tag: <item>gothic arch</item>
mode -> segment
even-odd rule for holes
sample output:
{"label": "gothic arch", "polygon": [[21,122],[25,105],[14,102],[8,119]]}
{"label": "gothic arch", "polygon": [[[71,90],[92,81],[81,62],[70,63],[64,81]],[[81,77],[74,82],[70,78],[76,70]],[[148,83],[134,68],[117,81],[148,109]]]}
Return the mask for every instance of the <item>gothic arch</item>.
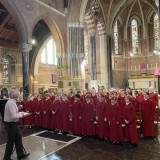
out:
{"label": "gothic arch", "polygon": [[158,13],[153,10],[151,10],[147,16],[146,21],[146,22],[148,25],[151,21],[152,16],[155,14],[156,14]]}
{"label": "gothic arch", "polygon": [[18,9],[14,3],[13,5],[14,1],[11,1],[1,0],[1,2],[4,6],[9,12],[12,16],[12,17],[16,23],[15,22],[19,35],[19,44],[24,43],[28,43],[28,31],[24,20],[23,17]]}
{"label": "gothic arch", "polygon": [[40,17],[34,21],[34,23],[32,25],[33,30],[34,28],[39,21],[42,20],[44,21],[50,30],[55,41],[57,49],[57,53],[59,54],[64,53],[64,43],[62,35],[57,24],[54,20],[49,18],[49,14],[47,17]]}
{"label": "gothic arch", "polygon": [[142,25],[142,21],[140,17],[137,15],[135,14],[131,16],[128,22],[128,26],[130,26],[132,20],[135,19],[139,25]]}
{"label": "gothic arch", "polygon": [[62,55],[64,52],[64,44],[62,36],[58,27],[56,23],[52,20],[49,18],[39,17],[39,19],[38,20],[34,22],[33,29],[39,21],[42,20],[44,21],[50,30],[51,34],[49,34],[49,33],[44,36],[43,39],[38,46],[35,51],[31,67],[31,72],[33,75],[34,76],[38,74],[38,70],[39,66],[40,55],[37,54],[40,52],[40,51],[42,47],[42,44],[43,46],[45,42],[46,44],[47,39],[51,37],[52,36],[55,42],[56,46],[56,51],[57,55],[62,56]]}

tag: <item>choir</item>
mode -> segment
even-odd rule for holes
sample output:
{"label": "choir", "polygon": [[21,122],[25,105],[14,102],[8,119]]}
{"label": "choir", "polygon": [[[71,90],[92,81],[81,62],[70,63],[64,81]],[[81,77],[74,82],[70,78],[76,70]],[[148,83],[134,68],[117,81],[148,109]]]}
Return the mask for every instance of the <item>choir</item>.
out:
{"label": "choir", "polygon": [[51,94],[46,92],[43,97],[40,95],[28,96],[28,101],[24,102],[19,100],[17,103],[19,107],[20,105],[21,111],[32,113],[32,115],[20,120],[19,125],[22,126],[32,127],[33,126],[55,131],[56,132],[61,132],[64,134],[70,132],[76,135],[95,136],[99,137],[101,140],[105,140],[113,144],[126,144],[132,147],[137,147],[138,143],[138,139],[139,135],[143,135],[145,137],[149,137],[153,138],[156,137],[155,120],[155,114],[157,109],[158,103],[158,95],[153,90],[149,90],[144,92],[140,91],[134,91],[132,95],[131,92],[121,91],[108,91],[107,93],[102,90],[98,90],[97,94],[94,88],[89,92],[85,92],[81,95],[81,91],[77,91],[75,94],[72,90],[68,95],[65,93],[57,94],[59,93]]}

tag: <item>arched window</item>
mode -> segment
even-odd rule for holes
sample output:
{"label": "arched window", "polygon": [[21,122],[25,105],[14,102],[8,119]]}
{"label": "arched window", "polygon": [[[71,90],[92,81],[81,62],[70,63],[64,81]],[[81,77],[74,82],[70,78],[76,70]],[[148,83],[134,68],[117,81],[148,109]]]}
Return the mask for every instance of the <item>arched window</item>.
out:
{"label": "arched window", "polygon": [[118,27],[117,20],[114,26],[114,53],[117,54],[118,54]]}
{"label": "arched window", "polygon": [[155,50],[159,50],[159,23],[158,16],[157,13],[154,17],[154,45],[155,43],[154,48]]}
{"label": "arched window", "polygon": [[88,62],[88,36],[84,31],[84,55],[85,53],[84,57],[87,62]]}
{"label": "arched window", "polygon": [[138,25],[136,20],[134,18],[131,22],[131,26],[132,32],[131,31],[132,37],[132,50],[133,54],[138,54]]}
{"label": "arched window", "polygon": [[2,70],[3,74],[2,72],[3,76],[3,84],[8,84],[10,79],[9,74],[10,76],[9,71],[10,71],[9,66],[9,59],[5,58],[3,58],[2,62],[3,60],[3,72]]}
{"label": "arched window", "polygon": [[45,64],[56,65],[57,65],[56,49],[55,40],[54,42],[53,38],[49,39],[49,40],[44,47],[42,51],[41,58],[41,63]]}

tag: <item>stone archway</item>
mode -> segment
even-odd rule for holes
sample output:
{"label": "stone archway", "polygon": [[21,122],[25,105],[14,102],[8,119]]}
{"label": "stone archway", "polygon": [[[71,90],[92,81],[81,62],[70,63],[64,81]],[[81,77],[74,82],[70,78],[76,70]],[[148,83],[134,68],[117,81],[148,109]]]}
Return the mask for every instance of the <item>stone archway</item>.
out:
{"label": "stone archway", "polygon": [[9,12],[12,16],[12,17],[16,23],[16,25],[19,35],[19,44],[23,43],[27,43],[28,41],[28,33],[26,25],[24,20],[20,12],[14,3],[14,1],[11,1],[1,0],[1,2],[4,6]]}

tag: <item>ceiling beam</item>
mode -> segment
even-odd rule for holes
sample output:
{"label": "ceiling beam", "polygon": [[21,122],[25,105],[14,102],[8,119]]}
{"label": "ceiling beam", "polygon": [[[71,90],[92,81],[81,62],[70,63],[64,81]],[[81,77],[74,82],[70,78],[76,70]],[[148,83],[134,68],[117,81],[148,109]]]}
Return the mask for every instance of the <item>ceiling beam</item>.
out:
{"label": "ceiling beam", "polygon": [[0,25],[0,27],[3,27],[13,18],[8,14],[4,19]]}
{"label": "ceiling beam", "polygon": [[7,41],[0,39],[0,46],[9,47],[18,48],[18,43],[14,43],[14,42]]}

